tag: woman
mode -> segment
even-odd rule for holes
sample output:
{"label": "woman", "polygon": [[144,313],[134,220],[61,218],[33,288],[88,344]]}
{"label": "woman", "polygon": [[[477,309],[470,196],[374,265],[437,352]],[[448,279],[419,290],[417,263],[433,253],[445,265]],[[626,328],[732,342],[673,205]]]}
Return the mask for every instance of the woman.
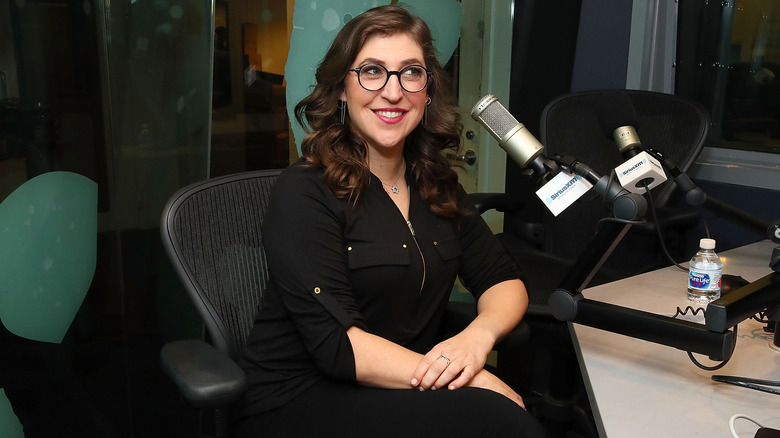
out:
{"label": "woman", "polygon": [[[456,110],[446,92],[450,85],[436,58],[428,26],[399,6],[373,8],[348,22],[337,36],[317,71],[315,90],[295,107],[298,121],[310,128],[302,144],[303,159],[283,172],[276,183],[263,228],[271,280],[240,363],[250,378],[249,394],[236,410],[235,436],[448,436],[539,436],[539,426],[523,408],[522,397],[482,367],[495,343],[518,324],[527,307],[527,295],[516,268],[477,213],[464,200],[464,193],[440,151],[458,146],[460,125]],[[457,274],[478,298],[479,315],[464,331],[445,341],[437,342],[446,304]]]}

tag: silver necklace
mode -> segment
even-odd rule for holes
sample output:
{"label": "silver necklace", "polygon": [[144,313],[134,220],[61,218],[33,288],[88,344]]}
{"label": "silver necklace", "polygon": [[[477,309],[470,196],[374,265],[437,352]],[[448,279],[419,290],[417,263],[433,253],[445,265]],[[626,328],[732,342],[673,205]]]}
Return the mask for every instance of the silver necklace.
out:
{"label": "silver necklace", "polygon": [[380,179],[380,181],[384,186],[389,187],[393,194],[398,194],[400,191],[398,186],[397,185],[398,182],[405,172],[405,159],[402,166],[402,170],[392,185],[384,182]]}

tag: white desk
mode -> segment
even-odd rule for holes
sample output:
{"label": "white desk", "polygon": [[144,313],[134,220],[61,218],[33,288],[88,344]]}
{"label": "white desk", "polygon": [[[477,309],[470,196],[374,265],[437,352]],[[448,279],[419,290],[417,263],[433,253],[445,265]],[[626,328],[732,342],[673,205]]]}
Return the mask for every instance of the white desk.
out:
{"label": "white desk", "polygon": [[[736,348],[731,360],[718,371],[705,371],[692,364],[685,351],[577,324],[570,324],[576,349],[601,437],[618,438],[650,437],[654,438],[683,437],[730,438],[729,419],[735,414],[747,415],[765,426],[780,430],[780,396],[710,380],[711,375],[720,374],[776,380],[780,380],[780,352],[772,346],[771,335],[763,332],[762,325],[752,319],[739,324]],[[587,298],[659,314],[673,315],[677,307],[685,308],[689,303],[686,298],[686,273],[674,266],[616,282],[587,289],[582,294]],[[768,264],[773,244],[768,240],[719,254],[724,262],[724,273],[741,276],[750,282],[771,272]],[[757,428],[752,422],[740,418],[735,424],[740,437],[753,437]],[[697,360],[706,365],[715,365],[706,357],[695,355]]]}

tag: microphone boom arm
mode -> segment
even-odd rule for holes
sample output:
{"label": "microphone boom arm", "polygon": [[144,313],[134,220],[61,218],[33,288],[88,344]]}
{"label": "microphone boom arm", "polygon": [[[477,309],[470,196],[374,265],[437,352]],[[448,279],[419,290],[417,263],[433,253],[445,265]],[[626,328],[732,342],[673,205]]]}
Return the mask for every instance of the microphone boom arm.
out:
{"label": "microphone boom arm", "polygon": [[684,194],[689,205],[697,206],[702,205],[708,210],[721,215],[727,219],[776,243],[780,243],[780,220],[776,220],[770,223],[762,220],[739,209],[717,198],[707,194],[693,183],[689,176],[677,168],[675,164],[659,151],[651,147],[642,147],[640,148],[661,162],[664,168],[671,173],[678,187]]}
{"label": "microphone boom arm", "polygon": [[548,306],[555,319],[584,325],[688,351],[706,355],[713,360],[728,360],[733,353],[736,340],[734,332],[730,330],[719,332],[709,330],[703,325],[670,317],[587,299],[581,293],[621,240],[631,225],[605,221],[548,301]]}

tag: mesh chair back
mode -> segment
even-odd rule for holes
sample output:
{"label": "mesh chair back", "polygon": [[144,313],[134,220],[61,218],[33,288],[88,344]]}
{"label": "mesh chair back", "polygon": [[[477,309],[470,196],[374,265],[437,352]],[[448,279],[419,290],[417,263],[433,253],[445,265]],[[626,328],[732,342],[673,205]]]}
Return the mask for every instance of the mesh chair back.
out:
{"label": "mesh chair back", "polygon": [[254,316],[260,307],[268,276],[261,229],[271,190],[280,170],[263,170],[230,175],[193,184],[178,191],[169,201],[164,210],[161,227],[162,240],[170,260],[204,321],[211,343],[230,357],[236,359],[242,348],[252,326]]}
{"label": "mesh chair back", "polygon": [[[601,175],[608,175],[624,161],[611,137],[605,136],[598,119],[596,108],[604,90],[572,93],[558,97],[549,103],[543,111],[540,126],[540,140],[545,146],[545,155],[550,156],[555,153],[575,157]],[[709,117],[707,111],[698,103],[664,93],[635,90],[625,90],[639,116],[638,135],[644,146],[656,149],[665,155],[683,172],[689,169],[703,148],[709,129]],[[552,254],[567,257],[576,257],[595,233],[598,220],[609,215],[609,211],[603,204],[603,200],[594,194],[588,194],[555,218],[550,215],[546,216],[544,250]],[[650,191],[656,206],[665,206],[676,188],[670,177],[666,182]]]}

